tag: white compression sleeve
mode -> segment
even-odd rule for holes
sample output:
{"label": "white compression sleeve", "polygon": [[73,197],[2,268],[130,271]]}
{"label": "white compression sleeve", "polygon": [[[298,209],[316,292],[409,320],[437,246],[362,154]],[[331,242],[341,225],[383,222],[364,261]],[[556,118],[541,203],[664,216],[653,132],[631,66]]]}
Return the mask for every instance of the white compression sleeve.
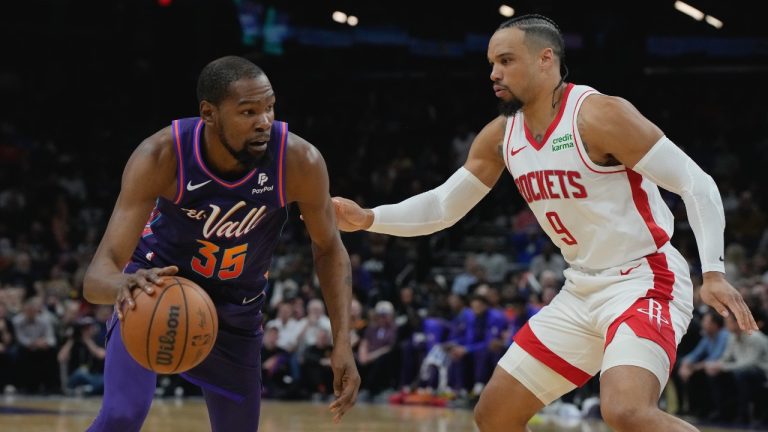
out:
{"label": "white compression sleeve", "polygon": [[722,202],[717,186],[712,177],[707,174],[687,155],[664,135],[635,166],[634,170],[660,186],[681,196],[685,204],[689,222],[696,239],[703,272],[713,271],[724,272],[724,264],[723,260],[725,219]]}
{"label": "white compression sleeve", "polygon": [[468,213],[491,189],[465,168],[461,167],[444,183],[436,188],[407,199],[397,204],[379,206],[373,209],[374,215],[374,221],[368,231],[406,237],[430,234],[451,226]]}

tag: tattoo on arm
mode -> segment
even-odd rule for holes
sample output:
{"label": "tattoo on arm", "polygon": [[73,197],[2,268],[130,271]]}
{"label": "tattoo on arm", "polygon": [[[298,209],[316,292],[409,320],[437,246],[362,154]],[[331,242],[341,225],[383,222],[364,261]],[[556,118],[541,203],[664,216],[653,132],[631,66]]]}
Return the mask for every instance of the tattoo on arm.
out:
{"label": "tattoo on arm", "polygon": [[504,157],[503,151],[503,146],[504,145],[500,144],[497,146],[498,154],[503,160]]}
{"label": "tattoo on arm", "polygon": [[344,278],[344,285],[347,286],[352,287],[353,283],[352,274],[351,275],[351,270],[348,270],[346,275]]}

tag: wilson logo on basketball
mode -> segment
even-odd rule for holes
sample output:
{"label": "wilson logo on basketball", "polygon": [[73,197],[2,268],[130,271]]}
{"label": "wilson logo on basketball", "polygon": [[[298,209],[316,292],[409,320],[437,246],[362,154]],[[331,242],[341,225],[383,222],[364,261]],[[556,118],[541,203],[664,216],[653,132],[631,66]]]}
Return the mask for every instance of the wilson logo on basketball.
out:
{"label": "wilson logo on basketball", "polygon": [[168,319],[167,320],[167,330],[165,334],[158,336],[159,346],[156,355],[156,363],[160,365],[171,365],[173,361],[173,356],[176,340],[176,330],[179,324],[180,306],[170,306]]}

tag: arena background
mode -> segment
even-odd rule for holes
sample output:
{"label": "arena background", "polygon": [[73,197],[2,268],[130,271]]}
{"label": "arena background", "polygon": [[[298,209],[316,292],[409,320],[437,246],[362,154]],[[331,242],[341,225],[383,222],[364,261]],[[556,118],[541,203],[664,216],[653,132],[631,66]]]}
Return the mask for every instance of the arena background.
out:
{"label": "arena background", "polygon": [[[231,53],[246,56],[265,70],[277,94],[276,117],[321,150],[329,167],[331,191],[370,206],[393,202],[438,185],[462,163],[473,134],[496,115],[496,101],[491,90],[486,50],[488,38],[505,17],[500,14],[501,2],[368,1],[285,2],[245,0],[27,1],[2,5],[0,33],[4,42],[0,70],[0,318],[11,342],[0,341],[0,389],[9,397],[44,395],[87,396],[99,388],[91,382],[68,385],[69,377],[84,364],[98,376],[100,362],[91,358],[56,360],[62,346],[85,328],[103,345],[103,322],[110,312],[82,302],[82,276],[103,231],[119,189],[120,176],[127,158],[140,141],[177,118],[197,115],[195,83],[199,70],[212,59]],[[708,18],[697,20],[677,10],[674,1],[622,2],[508,1],[515,14],[540,13],[555,19],[565,35],[568,80],[628,99],[716,179],[726,208],[726,264],[729,279],[747,299],[764,333],[768,308],[768,233],[764,166],[768,166],[768,112],[764,104],[768,71],[768,31],[759,1],[689,1]],[[372,388],[364,381],[363,401],[375,404],[424,403],[428,398],[407,399],[400,390],[419,388],[417,369],[427,352],[421,336],[426,318],[452,319],[475,291],[506,312],[511,322],[503,342],[560,288],[559,260],[548,258],[549,244],[506,174],[488,197],[456,226],[432,236],[403,239],[364,234],[342,236],[355,264],[355,293],[363,308],[356,322],[362,339],[365,325],[379,321],[376,305],[381,301],[393,302],[397,339],[387,360],[404,367],[404,373],[370,364],[362,371],[382,378]],[[715,393],[735,394],[730,381],[702,378],[690,389],[676,374],[661,402],[665,409],[702,423],[765,428],[768,392],[763,382],[750,392],[753,415],[739,419]],[[303,318],[308,301],[318,296],[306,234],[294,208],[273,267],[267,318],[275,318],[280,300],[291,305],[295,319]],[[279,353],[287,367],[265,378],[268,398],[320,400],[327,398],[323,367],[307,372],[303,353]],[[30,351],[16,336],[14,317],[22,315],[25,306],[51,324],[56,340],[47,349]],[[673,242],[689,260],[696,285],[701,283],[696,248],[681,199],[663,192],[677,219]],[[470,409],[479,388],[469,381],[461,388],[442,389],[430,403]],[[593,382],[562,401],[561,412],[597,415],[583,403],[598,395]],[[158,384],[158,398],[198,394],[195,388],[174,377],[163,377]],[[696,347],[706,306],[697,305],[697,314],[679,350],[679,359]],[[342,23],[332,21],[334,10],[349,17]],[[690,406],[687,394],[706,395]]]}

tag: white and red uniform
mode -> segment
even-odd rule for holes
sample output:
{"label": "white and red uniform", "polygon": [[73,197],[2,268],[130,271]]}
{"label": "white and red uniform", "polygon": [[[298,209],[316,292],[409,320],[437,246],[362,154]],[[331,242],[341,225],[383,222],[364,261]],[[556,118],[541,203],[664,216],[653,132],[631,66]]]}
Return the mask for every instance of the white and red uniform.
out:
{"label": "white and red uniform", "polygon": [[[692,310],[692,286],[687,262],[669,243],[673,228],[673,218],[656,185],[625,166],[602,167],[590,160],[576,126],[579,108],[587,97],[598,93],[590,87],[567,84],[560,110],[539,144],[530,134],[522,111],[508,118],[503,144],[504,161],[518,188],[544,230],[558,247],[571,267],[565,272],[566,284],[550,305],[542,309],[515,337],[515,343],[499,364],[534,392],[544,403],[548,403],[576,386],[580,386],[599,371],[618,365],[633,365],[649,369],[659,377],[662,389],[675,358],[676,347],[689,324]],[[540,371],[521,366],[520,348],[561,376],[551,381],[529,376]],[[634,345],[646,344],[660,353],[659,358],[639,356],[623,345],[621,352],[609,352],[610,343],[623,338],[634,338]]]}

